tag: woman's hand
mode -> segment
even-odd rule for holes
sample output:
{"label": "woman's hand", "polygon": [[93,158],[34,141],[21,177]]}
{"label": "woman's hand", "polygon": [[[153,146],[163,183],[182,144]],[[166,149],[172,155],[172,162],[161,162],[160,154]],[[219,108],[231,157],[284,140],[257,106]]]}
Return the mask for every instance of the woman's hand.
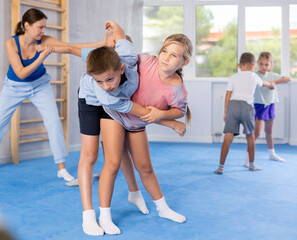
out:
{"label": "woman's hand", "polygon": [[[41,51],[39,52],[41,52],[39,57],[40,57],[44,60],[50,53],[54,52],[54,47],[51,45],[43,45],[43,47],[41,47]],[[35,48],[37,47],[36,45]],[[38,51],[37,48],[36,50]]]}

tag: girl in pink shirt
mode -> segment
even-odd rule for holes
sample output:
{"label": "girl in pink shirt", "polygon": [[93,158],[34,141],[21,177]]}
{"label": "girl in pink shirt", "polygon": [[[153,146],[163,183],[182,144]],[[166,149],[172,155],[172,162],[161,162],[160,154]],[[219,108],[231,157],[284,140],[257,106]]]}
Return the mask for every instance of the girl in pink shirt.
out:
{"label": "girl in pink shirt", "polygon": [[[176,121],[171,121],[184,116],[187,111],[187,102],[186,98],[187,94],[181,75],[182,67],[188,64],[192,53],[192,45],[189,39],[183,34],[176,34],[168,37],[165,41],[159,53],[159,57],[151,56],[144,54],[139,56],[139,87],[132,97],[133,102],[140,103],[142,106],[147,107],[147,114],[139,118],[129,114],[122,114],[107,108],[104,109],[112,118],[122,124],[128,130],[125,134],[125,142],[131,155],[135,167],[139,173],[142,183],[154,201],[156,205],[160,217],[169,219],[176,222],[181,223],[186,221],[185,217],[169,208],[163,195],[152,165],[149,150],[148,140],[145,129],[145,125],[153,122],[170,127],[179,132],[176,128]],[[121,170],[125,169],[132,164],[129,154],[123,154],[121,162]],[[109,232],[120,232],[113,223],[110,216]],[[106,143],[103,139],[104,145],[108,145],[112,143]],[[133,171],[128,174],[134,174],[133,168],[129,167]],[[184,130],[180,132],[181,137],[185,131]],[[123,171],[126,178],[127,171]]]}
{"label": "girl in pink shirt", "polygon": [[[124,126],[128,131],[135,131],[144,130],[144,127],[149,123],[157,122],[163,119],[174,119],[182,117],[187,113],[190,114],[187,110],[187,92],[181,76],[181,68],[176,70],[173,75],[165,75],[171,67],[169,62],[170,54],[172,59],[177,60],[178,58],[176,51],[183,46],[178,42],[188,40],[186,36],[182,34],[176,34],[167,38],[162,48],[159,53],[159,59],[155,56],[151,56],[147,54],[139,54],[138,59],[139,86],[133,95],[131,100],[151,110],[151,112],[140,118],[130,114],[120,113],[113,109],[105,107],[105,111],[115,120]],[[173,69],[175,69],[177,65],[173,65]],[[181,136],[185,132],[179,132]],[[173,51],[172,53],[168,53],[168,51]],[[188,62],[186,59],[185,61],[186,65]],[[166,77],[162,79],[161,75]]]}

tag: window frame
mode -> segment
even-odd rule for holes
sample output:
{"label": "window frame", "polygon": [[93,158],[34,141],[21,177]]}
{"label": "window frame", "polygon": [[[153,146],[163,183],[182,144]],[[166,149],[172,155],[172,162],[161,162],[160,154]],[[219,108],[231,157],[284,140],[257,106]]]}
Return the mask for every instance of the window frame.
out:
{"label": "window frame", "polygon": [[[184,10],[184,34],[187,35],[193,44],[193,52],[196,53],[196,24],[191,24],[196,22],[196,7],[206,5],[237,5],[238,9],[238,27],[237,51],[238,55],[237,58],[239,59],[241,53],[246,50],[245,41],[245,7],[277,6],[281,7],[282,14],[281,33],[281,50],[282,48],[281,57],[281,75],[290,76],[290,26],[290,5],[297,4],[295,0],[220,0],[186,0],[172,1],[150,0],[148,1],[144,0],[143,7],[162,6],[183,6]],[[193,54],[190,64],[186,68],[184,72],[184,79],[192,81],[207,81],[216,82],[227,81],[227,77],[197,77],[195,68],[196,64],[196,55]],[[297,78],[292,80],[297,81]]]}

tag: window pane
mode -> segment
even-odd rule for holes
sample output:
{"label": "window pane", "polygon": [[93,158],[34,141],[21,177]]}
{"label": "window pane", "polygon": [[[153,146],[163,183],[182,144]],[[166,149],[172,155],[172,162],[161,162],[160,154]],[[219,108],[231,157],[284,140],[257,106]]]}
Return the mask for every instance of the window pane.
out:
{"label": "window pane", "polygon": [[156,6],[154,7],[144,7],[144,11],[143,44],[143,52],[157,55],[164,41],[169,35],[177,33],[183,33],[183,6]]}
{"label": "window pane", "polygon": [[296,78],[297,76],[297,5],[290,5],[290,53],[291,65],[290,70],[291,76]]}
{"label": "window pane", "polygon": [[226,77],[231,75],[237,71],[237,6],[230,5],[218,6],[198,6],[196,10],[196,76],[200,77],[202,76],[213,77]]}
{"label": "window pane", "polygon": [[281,7],[247,7],[246,10],[245,22],[246,24],[245,28],[246,30],[246,50],[254,54],[257,60],[259,54],[263,51],[267,51],[271,53],[273,57],[274,61],[274,72],[281,73],[281,24],[282,20],[281,15]]}

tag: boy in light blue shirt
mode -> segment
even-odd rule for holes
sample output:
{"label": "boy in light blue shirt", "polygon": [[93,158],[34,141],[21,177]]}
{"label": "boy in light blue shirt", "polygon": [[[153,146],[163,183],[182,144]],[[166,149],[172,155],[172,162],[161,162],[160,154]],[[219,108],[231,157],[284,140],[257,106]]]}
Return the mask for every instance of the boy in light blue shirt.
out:
{"label": "boy in light blue shirt", "polygon": [[[101,87],[97,80],[94,81],[94,77],[86,73],[83,74],[80,80],[79,98],[83,98],[86,99],[86,103],[90,105],[100,106],[101,105],[107,106],[116,110],[119,112],[128,113],[132,108],[132,102],[130,99],[132,95],[138,87],[139,78],[137,71],[137,62],[138,58],[135,49],[132,44],[132,43],[125,39],[121,39],[117,41],[115,46],[115,50],[118,54],[122,64],[121,69],[121,73],[125,73],[127,80],[115,87],[114,91],[107,91]],[[81,57],[83,61],[86,61],[88,56],[91,51],[97,51],[91,48],[81,48]]]}

